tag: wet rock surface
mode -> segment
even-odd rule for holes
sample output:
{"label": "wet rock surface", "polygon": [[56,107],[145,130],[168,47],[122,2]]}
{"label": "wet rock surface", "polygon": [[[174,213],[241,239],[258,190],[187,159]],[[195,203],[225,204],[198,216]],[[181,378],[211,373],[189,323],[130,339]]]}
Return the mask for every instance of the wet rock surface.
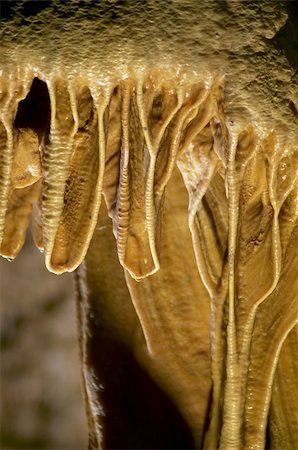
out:
{"label": "wet rock surface", "polygon": [[31,212],[33,236],[36,246],[44,252],[47,268],[56,274],[75,270],[75,278],[84,399],[88,418],[89,448],[195,448],[227,450],[277,448],[291,449],[298,438],[297,406],[297,338],[298,304],[297,299],[298,167],[297,78],[294,46],[284,44],[293,32],[293,8],[278,2],[209,1],[147,2],[102,1],[92,9],[90,3],[53,1],[23,19],[21,10],[4,22],[3,33],[3,69],[0,80],[0,219],[1,255],[13,260],[23,246]]}

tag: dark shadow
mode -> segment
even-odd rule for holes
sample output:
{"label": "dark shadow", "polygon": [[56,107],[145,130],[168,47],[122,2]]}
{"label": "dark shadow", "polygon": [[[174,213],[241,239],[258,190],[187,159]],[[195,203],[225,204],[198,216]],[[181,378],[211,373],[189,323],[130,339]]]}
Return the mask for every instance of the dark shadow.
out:
{"label": "dark shadow", "polygon": [[91,318],[89,323],[88,364],[98,379],[103,388],[97,395],[106,415],[100,419],[103,430],[103,448],[108,450],[119,449],[194,449],[195,445],[189,428],[175,405],[143,369],[139,365],[129,349],[103,325],[96,325]]}
{"label": "dark shadow", "polygon": [[273,38],[273,42],[276,48],[284,52],[287,58],[290,65],[296,70],[298,70],[298,0],[284,2],[286,3],[286,11],[288,15],[288,18],[285,24],[277,33]]}
{"label": "dark shadow", "polygon": [[40,140],[42,136],[49,136],[50,126],[50,116],[51,112],[50,105],[50,99],[46,83],[37,78],[34,78],[30,90],[25,99],[19,102],[18,108],[14,124],[14,128],[30,128],[37,132]]}
{"label": "dark shadow", "polygon": [[0,3],[0,16],[1,20],[10,20],[14,18],[16,14],[20,14],[24,18],[28,18],[36,15],[43,10],[52,4],[52,0],[2,0]]}

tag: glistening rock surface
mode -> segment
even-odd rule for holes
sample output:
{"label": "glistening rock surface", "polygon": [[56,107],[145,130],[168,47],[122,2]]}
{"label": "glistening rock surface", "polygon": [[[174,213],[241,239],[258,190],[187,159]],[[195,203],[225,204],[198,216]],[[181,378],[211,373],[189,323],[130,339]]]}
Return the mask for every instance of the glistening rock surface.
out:
{"label": "glistening rock surface", "polygon": [[298,162],[297,77],[293,63],[291,45],[282,49],[281,28],[289,26],[291,7],[275,2],[189,2],[48,2],[30,18],[8,17],[2,30],[3,66],[1,82],[1,155],[0,166],[2,255],[13,259],[22,246],[30,213],[33,208],[33,236],[38,247],[44,251],[47,268],[53,272],[76,271],[83,381],[90,432],[90,448],[180,448],[231,449],[293,448],[298,438],[297,407],[297,330],[298,312],[297,289],[297,170]]}

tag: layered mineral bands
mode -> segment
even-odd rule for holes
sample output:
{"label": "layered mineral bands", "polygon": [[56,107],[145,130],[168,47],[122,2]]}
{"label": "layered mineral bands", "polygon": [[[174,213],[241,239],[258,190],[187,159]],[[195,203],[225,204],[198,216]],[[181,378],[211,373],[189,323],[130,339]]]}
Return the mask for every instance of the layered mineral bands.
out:
{"label": "layered mineral bands", "polygon": [[[297,341],[298,304],[297,299],[298,150],[297,141],[274,127],[264,129],[251,119],[237,123],[230,121],[225,111],[227,96],[224,77],[203,79],[159,71],[98,83],[80,77],[35,76],[32,70],[16,69],[14,74],[1,74],[0,159],[0,229],[1,255],[13,260],[22,248],[30,220],[35,244],[45,255],[46,267],[55,274],[75,270],[84,260],[97,223],[100,204],[104,200],[113,225],[119,261],[126,272],[131,293],[137,290],[138,282],[157,273],[160,269],[163,234],[163,213],[167,200],[167,185],[174,171],[179,169],[188,195],[188,222],[197,268],[191,277],[198,277],[209,293],[211,309],[210,342],[212,385],[212,397],[202,440],[205,448],[239,449],[243,445],[251,450],[264,448],[269,405],[271,400],[274,374],[286,370],[291,359],[284,355],[277,362],[287,336]],[[140,306],[139,316],[148,340],[148,351],[154,352],[151,329],[145,319],[146,306]],[[281,408],[274,408],[285,417],[293,415],[293,401],[281,402],[276,393],[273,404],[281,403]],[[298,437],[297,422],[289,419],[287,435]]]}

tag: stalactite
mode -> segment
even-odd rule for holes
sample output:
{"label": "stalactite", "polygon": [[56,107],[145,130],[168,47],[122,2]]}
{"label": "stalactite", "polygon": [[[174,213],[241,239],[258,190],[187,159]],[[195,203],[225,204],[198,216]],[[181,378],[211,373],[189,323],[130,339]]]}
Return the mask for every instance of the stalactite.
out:
{"label": "stalactite", "polygon": [[[297,207],[298,183],[297,115],[288,112],[295,107],[294,71],[273,45],[272,30],[281,28],[287,19],[275,4],[258,7],[257,13],[244,3],[238,12],[239,2],[209,2],[202,9],[202,20],[197,20],[197,1],[186,1],[173,6],[180,26],[174,24],[170,13],[163,18],[160,2],[148,2],[149,13],[119,2],[107,27],[101,14],[96,19],[78,16],[86,26],[88,41],[73,21],[77,17],[75,11],[63,31],[67,51],[55,50],[55,26],[49,33],[50,61],[44,59],[43,39],[35,48],[24,30],[24,40],[32,44],[12,50],[8,37],[4,39],[5,71],[1,72],[0,153],[0,254],[12,260],[21,250],[32,211],[32,228],[35,245],[45,253],[46,267],[55,274],[76,270],[77,303],[84,394],[90,432],[89,448],[125,445],[125,427],[131,431],[127,442],[134,447],[160,444],[172,449],[175,439],[205,450],[261,450],[267,446],[293,448],[298,426],[284,415],[297,413],[293,400],[287,405],[278,386],[289,396],[296,369],[294,358],[297,348]],[[71,29],[74,36],[73,57],[68,56]],[[160,36],[164,19],[171,39]],[[104,431],[110,419],[117,432]],[[137,21],[145,14],[147,29]],[[26,64],[22,64],[19,53],[23,48]],[[287,370],[291,372],[289,384],[283,376]],[[67,20],[58,11],[57,23]],[[111,346],[111,355],[101,345]],[[143,420],[144,436],[138,428]],[[120,384],[114,373],[124,377]],[[159,20],[157,27],[150,14]],[[103,24],[99,34],[96,23]],[[11,40],[9,24],[5,29]],[[177,26],[180,33],[170,33]],[[44,99],[37,108],[38,97]]]}

